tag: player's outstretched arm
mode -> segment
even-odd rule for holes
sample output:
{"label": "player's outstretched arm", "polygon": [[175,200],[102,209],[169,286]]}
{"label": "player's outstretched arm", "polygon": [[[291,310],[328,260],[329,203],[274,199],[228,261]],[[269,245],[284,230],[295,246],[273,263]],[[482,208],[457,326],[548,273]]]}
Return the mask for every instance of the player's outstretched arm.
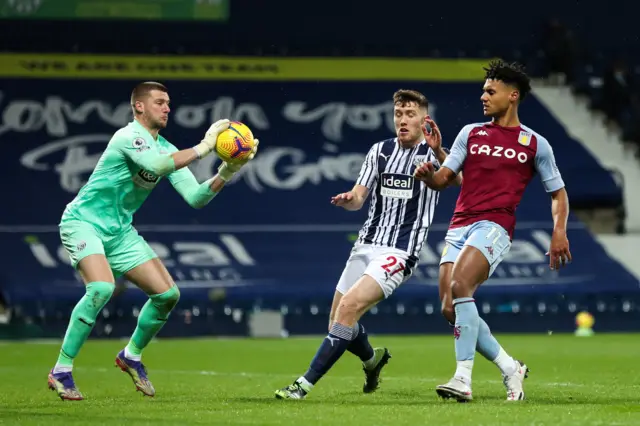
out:
{"label": "player's outstretched arm", "polygon": [[[428,115],[425,120],[425,122],[429,127],[423,125],[422,129],[425,139],[433,151],[439,164],[444,164],[446,159],[448,156],[447,152],[442,146],[442,136],[438,126]],[[462,183],[462,176],[460,172],[451,183],[453,185],[460,186]]]}
{"label": "player's outstretched arm", "polygon": [[223,119],[216,122],[208,129],[202,141],[194,147],[182,150],[172,153],[160,153],[156,150],[151,148],[143,137],[136,137],[131,140],[123,137],[116,141],[124,155],[131,161],[144,170],[149,172],[159,177],[165,176],[173,172],[184,168],[197,159],[202,158],[210,153],[214,150],[218,135],[229,127],[229,119]]}
{"label": "player's outstretched arm", "polygon": [[369,189],[365,186],[358,184],[356,184],[352,190],[344,193],[339,194],[331,198],[331,203],[337,206],[342,207],[347,210],[352,211],[356,211],[361,209],[365,202],[369,192]]}
{"label": "player's outstretched arm", "polygon": [[232,164],[223,162],[218,170],[218,174],[201,184],[199,184],[191,171],[187,168],[182,169],[171,173],[168,177],[173,186],[176,190],[191,207],[199,209],[205,206],[222,190],[225,185],[246,163],[254,158],[257,152],[259,144],[259,140],[255,139],[251,154],[244,160],[240,162]]}
{"label": "player's outstretched arm", "polygon": [[414,172],[414,177],[418,180],[423,181],[431,189],[439,191],[444,189],[451,185],[461,182],[461,178],[450,169],[443,166],[437,171],[435,171],[435,166],[430,162],[426,162],[417,167]]}
{"label": "player's outstretched arm", "polygon": [[427,142],[434,152],[441,166],[437,172],[434,164],[430,162],[424,163],[417,167],[413,174],[415,178],[424,182],[429,188],[440,191],[451,185],[462,185],[462,179],[461,173],[467,154],[467,140],[473,125],[468,125],[463,127],[455,139],[449,154],[442,148],[442,137],[438,127],[434,121],[427,117],[425,123],[429,125],[429,130],[424,126],[423,131]]}
{"label": "player's outstretched arm", "polygon": [[366,156],[355,184],[351,191],[339,194],[331,198],[331,203],[350,211],[355,211],[361,209],[368,196],[370,189],[376,185],[378,177],[378,158],[382,146],[380,142],[372,146]]}
{"label": "player's outstretched arm", "polygon": [[552,214],[554,225],[549,252],[545,253],[550,256],[550,268],[556,270],[570,262],[572,258],[569,248],[569,242],[567,236],[567,226],[569,211],[569,202],[568,195],[564,187],[550,193],[552,200]]}

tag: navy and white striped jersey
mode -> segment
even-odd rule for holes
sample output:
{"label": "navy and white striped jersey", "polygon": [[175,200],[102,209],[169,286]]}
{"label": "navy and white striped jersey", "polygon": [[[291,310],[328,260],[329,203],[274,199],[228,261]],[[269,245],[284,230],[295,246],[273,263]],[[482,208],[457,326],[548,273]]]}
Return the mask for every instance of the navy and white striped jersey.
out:
{"label": "navy and white striped jersey", "polygon": [[425,141],[409,149],[404,148],[393,138],[376,143],[369,151],[363,164],[356,184],[368,187],[371,197],[368,218],[359,232],[358,243],[390,247],[405,251],[417,261],[418,255],[426,238],[439,198],[439,192],[428,188],[424,183],[413,178],[413,173],[417,166],[423,162],[431,161],[438,170],[440,165],[433,151]]}

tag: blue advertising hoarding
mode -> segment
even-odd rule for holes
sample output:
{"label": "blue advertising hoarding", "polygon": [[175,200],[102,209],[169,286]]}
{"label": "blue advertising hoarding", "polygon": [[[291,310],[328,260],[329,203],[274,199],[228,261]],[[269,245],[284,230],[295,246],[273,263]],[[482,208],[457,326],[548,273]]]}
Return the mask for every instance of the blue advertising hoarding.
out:
{"label": "blue advertising hoarding", "polygon": [[[134,224],[164,260],[185,294],[204,294],[214,287],[225,287],[227,297],[297,297],[304,294],[331,294],[348,255],[354,234],[366,217],[366,207],[358,212],[348,212],[330,205],[330,196],[351,188],[370,145],[393,135],[392,93],[402,87],[422,91],[430,100],[430,113],[442,129],[445,145],[449,147],[462,125],[484,120],[480,107],[481,83],[391,82],[262,82],[168,81],[172,109],[169,126],[162,134],[181,149],[197,144],[212,121],[226,117],[246,123],[261,140],[261,152],[211,204],[202,210],[191,209],[166,181],[161,183],[134,218]],[[0,281],[13,298],[79,296],[81,287],[60,246],[56,227],[64,208],[86,180],[112,133],[132,120],[128,97],[136,80],[33,80],[3,79],[0,85],[0,143],[6,156],[0,188],[5,201],[0,213],[0,256],[3,264]],[[511,253],[481,291],[500,293],[636,290],[637,280],[609,256],[584,227],[572,216],[570,235],[575,261],[566,271],[550,272],[545,254],[551,231],[550,200],[536,176],[518,208],[518,228]],[[597,196],[621,196],[612,178],[577,141],[570,139],[558,121],[533,97],[522,104],[521,121],[548,138],[553,148],[572,200]],[[417,273],[397,292],[397,297],[437,293],[437,264],[445,232],[459,191],[447,188],[442,194]],[[215,174],[218,163],[213,155],[190,167],[200,182]]]}

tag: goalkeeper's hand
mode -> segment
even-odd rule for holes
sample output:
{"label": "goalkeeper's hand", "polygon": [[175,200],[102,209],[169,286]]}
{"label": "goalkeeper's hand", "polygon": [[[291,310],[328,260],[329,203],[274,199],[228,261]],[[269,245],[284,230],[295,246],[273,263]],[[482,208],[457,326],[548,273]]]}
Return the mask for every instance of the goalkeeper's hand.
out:
{"label": "goalkeeper's hand", "polygon": [[232,179],[233,175],[239,171],[245,164],[254,158],[257,152],[259,143],[259,139],[254,139],[254,145],[249,155],[245,159],[235,162],[231,163],[227,162],[223,162],[218,169],[218,175],[223,181],[227,182]]}
{"label": "goalkeeper's hand", "polygon": [[203,158],[215,150],[216,145],[219,134],[227,130],[230,126],[230,120],[226,119],[221,119],[212,124],[205,134],[203,140],[197,145],[193,147],[197,154],[199,158]]}

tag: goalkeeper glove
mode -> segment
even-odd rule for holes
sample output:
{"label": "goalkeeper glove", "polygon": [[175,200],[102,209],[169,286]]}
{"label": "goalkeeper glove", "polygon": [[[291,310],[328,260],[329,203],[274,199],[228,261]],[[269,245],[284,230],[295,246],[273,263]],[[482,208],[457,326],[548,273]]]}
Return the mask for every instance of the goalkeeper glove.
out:
{"label": "goalkeeper glove", "polygon": [[254,145],[249,156],[242,160],[234,163],[223,162],[218,169],[218,175],[223,181],[227,182],[232,179],[233,175],[239,171],[247,162],[254,158],[257,152],[259,143],[259,139],[254,139]]}
{"label": "goalkeeper glove", "polygon": [[230,127],[230,120],[226,119],[221,119],[212,124],[205,134],[204,139],[197,145],[192,148],[197,152],[198,158],[203,158],[215,150],[217,139],[219,135]]}

